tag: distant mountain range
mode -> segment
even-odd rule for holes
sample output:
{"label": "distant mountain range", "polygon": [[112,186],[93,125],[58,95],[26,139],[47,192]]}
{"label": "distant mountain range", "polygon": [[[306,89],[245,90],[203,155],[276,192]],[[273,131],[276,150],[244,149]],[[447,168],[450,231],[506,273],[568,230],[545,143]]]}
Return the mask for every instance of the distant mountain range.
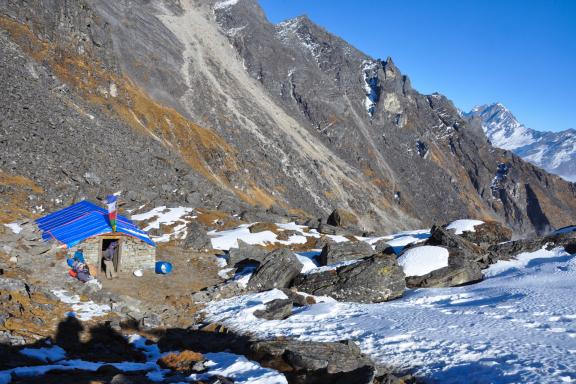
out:
{"label": "distant mountain range", "polygon": [[481,119],[483,129],[493,146],[512,151],[526,160],[550,172],[558,175],[569,181],[576,182],[576,129],[570,129],[558,132],[544,132],[531,129],[520,123],[512,113],[503,105],[499,103],[478,106],[463,115],[470,117],[476,116]]}

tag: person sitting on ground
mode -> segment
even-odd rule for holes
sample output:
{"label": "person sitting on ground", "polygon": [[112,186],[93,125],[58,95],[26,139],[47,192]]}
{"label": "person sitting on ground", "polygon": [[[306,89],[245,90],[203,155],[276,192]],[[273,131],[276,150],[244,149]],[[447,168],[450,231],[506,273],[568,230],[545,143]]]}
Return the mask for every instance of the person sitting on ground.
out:
{"label": "person sitting on ground", "polygon": [[118,245],[117,241],[112,241],[109,245],[107,249],[103,253],[103,260],[107,279],[117,278],[117,275],[114,269],[114,265],[113,260],[117,253],[117,245]]}

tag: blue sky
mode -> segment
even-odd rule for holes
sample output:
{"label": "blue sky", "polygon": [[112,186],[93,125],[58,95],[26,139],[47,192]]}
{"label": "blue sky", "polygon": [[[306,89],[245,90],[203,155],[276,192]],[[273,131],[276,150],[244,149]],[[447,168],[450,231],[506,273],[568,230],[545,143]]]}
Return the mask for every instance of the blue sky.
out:
{"label": "blue sky", "polygon": [[470,110],[474,105],[499,101],[508,107],[520,121],[529,127],[540,130],[559,130],[576,127],[576,0],[475,0],[408,0],[398,1],[356,0],[259,0],[269,19],[274,23],[304,14],[329,31],[343,38],[370,56],[384,59],[390,55],[403,73],[409,76],[414,87],[422,93],[440,92],[453,100],[456,106],[464,110]]}

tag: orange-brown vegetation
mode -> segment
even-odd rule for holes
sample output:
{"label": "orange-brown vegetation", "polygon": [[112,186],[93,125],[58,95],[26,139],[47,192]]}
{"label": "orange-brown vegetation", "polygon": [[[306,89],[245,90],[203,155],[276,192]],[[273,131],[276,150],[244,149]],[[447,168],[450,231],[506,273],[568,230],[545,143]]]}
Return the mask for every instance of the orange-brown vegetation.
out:
{"label": "orange-brown vegetation", "polygon": [[3,191],[0,195],[0,206],[2,206],[2,210],[0,213],[0,224],[12,222],[20,219],[34,217],[30,211],[28,205],[28,196],[32,193],[39,194],[43,194],[43,189],[31,180],[25,177],[18,175],[12,175],[0,170],[0,185]]}

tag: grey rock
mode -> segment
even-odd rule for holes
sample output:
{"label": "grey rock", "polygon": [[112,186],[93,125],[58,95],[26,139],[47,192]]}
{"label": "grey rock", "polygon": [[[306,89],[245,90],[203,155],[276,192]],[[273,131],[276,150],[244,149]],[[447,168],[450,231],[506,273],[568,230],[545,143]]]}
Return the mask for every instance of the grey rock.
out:
{"label": "grey rock", "polygon": [[282,291],[294,305],[300,307],[309,305],[317,303],[313,296],[303,295],[292,289],[283,288]]}
{"label": "grey rock", "polygon": [[288,287],[292,281],[300,272],[303,266],[293,252],[283,247],[268,254],[254,273],[248,283],[247,289],[259,292],[275,288],[284,288]]}
{"label": "grey rock", "polygon": [[182,241],[182,248],[197,251],[206,251],[212,249],[212,245],[211,240],[207,233],[206,229],[196,221],[192,221],[187,224],[187,233],[186,237]]}
{"label": "grey rock", "polygon": [[356,216],[350,212],[340,209],[336,209],[328,216],[326,223],[333,226],[347,228],[351,228],[349,227],[355,228],[358,224],[358,220]]}
{"label": "grey rock", "polygon": [[461,234],[459,236],[473,243],[485,248],[497,244],[511,240],[512,236],[512,231],[501,224],[493,221],[489,221],[474,227],[474,231],[465,231]]}
{"label": "grey rock", "polygon": [[22,280],[11,278],[4,277],[0,277],[0,291],[7,292],[17,292],[25,294],[29,293],[28,292],[28,285]]}
{"label": "grey rock", "polygon": [[393,247],[388,244],[386,240],[382,239],[373,244],[372,244],[376,253],[378,253],[391,254],[391,255],[395,254]]}
{"label": "grey rock", "polygon": [[27,340],[23,337],[18,335],[12,335],[11,332],[7,331],[0,331],[0,345],[19,346],[25,345]]}
{"label": "grey rock", "polygon": [[470,262],[462,266],[449,266],[435,270],[423,276],[414,276],[406,277],[406,285],[410,288],[430,288],[451,287],[474,283],[481,281],[483,276],[479,263]]}
{"label": "grey rock", "polygon": [[223,376],[217,375],[215,375],[206,380],[206,384],[234,384],[234,380],[231,379]]}
{"label": "grey rock", "polygon": [[289,365],[294,371],[299,372],[305,371],[309,373],[322,370],[330,374],[344,372],[349,372],[365,366],[375,366],[370,358],[362,354],[357,344],[352,341],[332,342],[319,342],[287,340],[279,340],[277,341],[262,341],[254,343],[251,347],[252,352],[257,356],[259,361],[269,362],[280,360]]}
{"label": "grey rock", "polygon": [[321,266],[328,265],[343,261],[355,260],[370,256],[376,253],[374,249],[367,243],[362,241],[353,242],[349,241],[350,242],[329,243],[324,246],[318,260]]}
{"label": "grey rock", "polygon": [[395,299],[403,295],[405,287],[405,277],[401,267],[397,263],[395,256],[378,254],[361,260],[353,264],[340,267],[335,270],[299,275],[294,282],[294,287],[301,291],[315,295],[326,295],[340,301],[349,301],[365,303],[381,302]]}
{"label": "grey rock", "polygon": [[352,232],[349,231],[349,230],[323,223],[322,223],[317,228],[319,233],[330,235],[351,236],[352,236]]}
{"label": "grey rock", "polygon": [[244,287],[240,286],[236,281],[228,281],[221,284],[215,285],[196,292],[191,295],[192,299],[197,302],[202,303],[206,303],[211,301],[220,300],[237,296],[247,293],[249,291]]}
{"label": "grey rock", "polygon": [[435,225],[430,229],[431,237],[423,244],[430,245],[439,246],[443,246],[449,248],[455,248],[464,249],[476,253],[482,253],[482,249],[478,246],[465,239],[460,236],[455,234],[451,231],[447,230],[441,226]]}
{"label": "grey rock", "polygon": [[228,264],[231,266],[235,266],[242,262],[250,262],[261,263],[269,252],[264,247],[256,245],[250,245],[239,239],[238,242],[238,248],[231,248],[228,253]]}
{"label": "grey rock", "polygon": [[255,311],[254,314],[256,317],[268,320],[282,320],[288,318],[292,313],[293,305],[292,300],[288,299],[276,299],[269,302],[265,304],[265,309]]}

